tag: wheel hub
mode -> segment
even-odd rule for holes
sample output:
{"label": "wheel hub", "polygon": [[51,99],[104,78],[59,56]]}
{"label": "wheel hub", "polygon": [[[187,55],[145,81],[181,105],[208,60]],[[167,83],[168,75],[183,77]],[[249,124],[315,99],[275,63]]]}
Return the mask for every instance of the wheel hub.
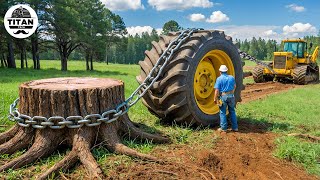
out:
{"label": "wheel hub", "polygon": [[194,78],[194,91],[195,99],[199,108],[206,114],[216,114],[219,112],[219,108],[214,102],[214,86],[217,76],[219,76],[219,68],[222,64],[226,65],[229,69],[228,73],[234,75],[234,68],[232,62],[230,58],[227,54],[220,50],[212,50],[206,54],[198,64]]}

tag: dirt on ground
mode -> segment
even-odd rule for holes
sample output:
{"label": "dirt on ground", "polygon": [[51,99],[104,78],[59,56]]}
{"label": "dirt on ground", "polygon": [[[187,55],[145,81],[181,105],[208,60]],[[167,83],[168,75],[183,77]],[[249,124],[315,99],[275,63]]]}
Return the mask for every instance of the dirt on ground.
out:
{"label": "dirt on ground", "polygon": [[[113,166],[107,173],[108,179],[189,179],[202,179],[206,180],[211,179],[221,179],[225,180],[229,179],[246,180],[261,179],[263,180],[276,179],[282,180],[287,179],[293,180],[308,179],[318,179],[318,177],[308,174],[301,166],[285,160],[281,160],[274,157],[273,153],[276,147],[274,142],[278,135],[267,130],[273,124],[246,121],[241,119],[239,122],[239,132],[233,132],[229,130],[227,133],[220,133],[217,129],[218,127],[212,129],[212,134],[202,139],[198,142],[193,140],[191,143],[181,144],[174,143],[165,145],[157,145],[150,154],[162,160],[161,162],[150,162],[137,159],[136,161],[128,163],[119,163]],[[250,84],[246,85],[246,89],[242,93],[242,103],[260,99],[272,94],[298,87],[297,85],[274,82],[266,82],[268,83]],[[111,157],[107,161],[116,162],[117,157]]]}
{"label": "dirt on ground", "polygon": [[[288,161],[278,159],[273,156],[273,152],[275,148],[274,142],[277,135],[267,131],[269,125],[243,121],[239,121],[239,132],[233,132],[221,133],[214,129],[212,131],[212,136],[206,141],[201,142],[203,145],[196,146],[192,144],[177,145],[173,144],[163,147],[156,147],[151,154],[165,161],[160,163],[137,161],[130,165],[120,165],[109,173],[109,179],[247,179],[282,179],[317,179],[317,177],[310,175],[300,166]],[[296,85],[290,84],[284,84],[276,82],[266,82],[268,83],[252,84],[246,85],[246,89],[242,92],[242,103],[260,99],[269,95],[297,87]],[[214,146],[206,146],[211,143]]]}
{"label": "dirt on ground", "polygon": [[244,89],[241,93],[242,102],[240,103],[245,103],[251,101],[259,99],[266,97],[271,94],[274,94],[279,92],[286,91],[293,88],[298,87],[299,87],[299,85],[291,84],[286,84],[278,82],[268,82],[264,83],[260,83],[248,84],[245,86],[245,91]]}
{"label": "dirt on ground", "polygon": [[202,143],[214,143],[213,148],[202,146],[195,146],[191,144],[179,145],[172,144],[164,148],[156,148],[151,154],[165,161],[160,163],[137,161],[128,166],[123,164],[119,165],[113,170],[109,172],[109,179],[238,179],[242,180],[259,179],[267,180],[272,179],[288,179],[292,180],[299,179],[317,179],[317,177],[307,174],[303,168],[289,162],[275,158],[272,154],[275,147],[274,142],[277,135],[273,133],[267,132],[267,128],[265,124],[253,124],[243,121],[239,121],[239,132],[233,132],[221,133],[216,130],[212,130],[212,135],[209,140]]}

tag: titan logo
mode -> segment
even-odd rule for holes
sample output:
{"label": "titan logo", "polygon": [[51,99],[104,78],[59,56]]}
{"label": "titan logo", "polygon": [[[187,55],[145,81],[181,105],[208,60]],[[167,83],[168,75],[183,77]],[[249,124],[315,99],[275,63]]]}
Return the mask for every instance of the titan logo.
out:
{"label": "titan logo", "polygon": [[30,7],[26,5],[20,4],[21,5],[16,5],[11,7],[7,12],[4,19],[4,24],[7,31],[11,36],[18,38],[26,38],[30,36],[34,33],[37,28],[38,24],[38,18],[36,12]]}

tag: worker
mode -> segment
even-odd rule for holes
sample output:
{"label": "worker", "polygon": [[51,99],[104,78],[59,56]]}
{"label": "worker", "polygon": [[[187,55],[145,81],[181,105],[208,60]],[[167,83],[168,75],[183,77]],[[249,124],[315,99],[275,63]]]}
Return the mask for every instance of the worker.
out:
{"label": "worker", "polygon": [[232,129],[234,131],[238,131],[238,127],[236,114],[235,109],[236,104],[234,95],[235,87],[236,89],[235,78],[232,76],[227,74],[228,69],[226,65],[221,65],[219,69],[220,73],[220,75],[217,79],[214,87],[215,91],[214,100],[217,105],[219,105],[220,111],[220,127],[218,130],[222,132],[226,132],[228,126],[226,114],[227,106],[228,108],[231,119]]}

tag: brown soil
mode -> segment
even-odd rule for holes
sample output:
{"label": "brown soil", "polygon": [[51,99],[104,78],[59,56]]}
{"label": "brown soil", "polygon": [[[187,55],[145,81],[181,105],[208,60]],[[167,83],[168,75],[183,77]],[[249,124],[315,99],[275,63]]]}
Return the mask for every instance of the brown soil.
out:
{"label": "brown soil", "polygon": [[[154,163],[148,163],[140,161],[134,162],[128,166],[128,165],[121,164],[109,172],[108,178],[111,179],[294,179],[317,179],[317,177],[307,174],[303,168],[293,163],[275,158],[272,154],[275,147],[274,141],[277,135],[267,131],[268,125],[252,123],[243,120],[239,122],[239,132],[234,132],[220,133],[216,130],[213,130],[212,136],[206,140],[193,144],[178,145],[174,144],[155,148],[151,154],[166,161],[162,164]],[[242,93],[243,103],[263,98],[270,94],[276,93],[297,87],[296,85],[267,82],[269,83],[251,84],[247,85],[245,90]]]}
{"label": "brown soil", "polygon": [[[174,144],[164,147],[157,147],[151,154],[167,161],[162,164],[156,163],[149,163],[141,161],[134,162],[128,166],[121,164],[109,172],[108,179],[247,179],[313,179],[317,179],[317,177],[307,174],[305,170],[297,165],[286,161],[275,158],[272,155],[274,148],[274,141],[277,135],[266,131],[266,125],[257,124],[253,124],[243,121],[239,122],[240,132],[229,132],[222,134],[215,130],[213,130],[212,136],[197,146],[193,144],[178,145]],[[208,143],[214,144],[213,148],[207,146]]]}
{"label": "brown soil", "polygon": [[246,89],[241,92],[242,102],[240,103],[245,103],[251,101],[263,98],[271,94],[274,94],[279,92],[286,91],[293,88],[298,87],[298,85],[290,84],[286,84],[278,82],[267,82],[265,83],[246,84],[245,88]]}

